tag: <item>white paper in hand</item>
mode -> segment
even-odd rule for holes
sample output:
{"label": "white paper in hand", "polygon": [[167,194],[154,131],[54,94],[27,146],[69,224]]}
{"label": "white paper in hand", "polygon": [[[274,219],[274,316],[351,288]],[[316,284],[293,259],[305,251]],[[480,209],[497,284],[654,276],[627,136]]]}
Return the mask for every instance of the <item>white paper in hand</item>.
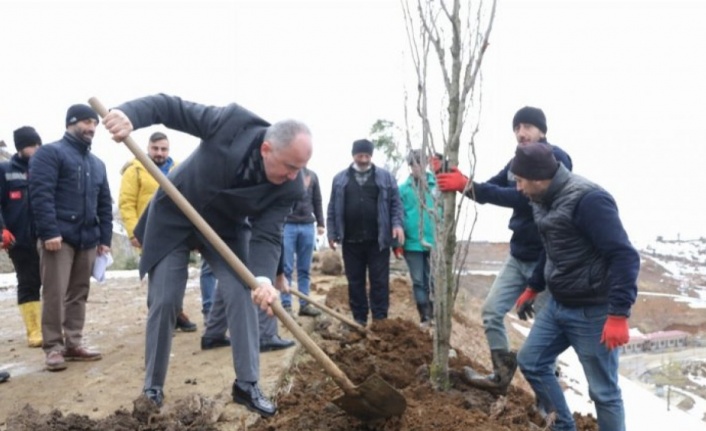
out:
{"label": "white paper in hand", "polygon": [[102,255],[98,255],[94,263],[92,272],[92,276],[97,282],[101,283],[105,281],[105,277],[106,269],[113,263],[113,259],[111,253],[107,252]]}

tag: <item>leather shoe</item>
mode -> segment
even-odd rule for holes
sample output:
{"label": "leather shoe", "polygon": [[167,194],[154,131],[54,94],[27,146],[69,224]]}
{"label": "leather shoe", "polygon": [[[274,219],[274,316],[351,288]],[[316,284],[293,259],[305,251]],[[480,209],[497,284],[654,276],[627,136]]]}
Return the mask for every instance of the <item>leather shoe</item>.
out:
{"label": "leather shoe", "polygon": [[175,328],[180,330],[184,332],[195,332],[197,329],[197,325],[189,320],[188,316],[182,311],[177,315],[177,319]]}
{"label": "leather shoe", "polygon": [[80,346],[73,348],[66,348],[63,353],[63,356],[66,361],[96,361],[102,359],[102,356],[100,352],[92,351]]}
{"label": "leather shoe", "polygon": [[47,370],[52,371],[59,371],[63,370],[67,368],[63,354],[59,351],[50,351],[46,356],[45,366]]}
{"label": "leather shoe", "polygon": [[158,408],[162,408],[164,396],[162,390],[157,388],[151,388],[149,389],[145,389],[143,393],[145,397],[155,404]]}
{"label": "leather shoe", "polygon": [[201,337],[201,350],[208,350],[218,348],[231,346],[231,342],[229,338],[224,336],[219,338],[205,337]]}
{"label": "leather shoe", "polygon": [[299,316],[307,316],[314,317],[318,316],[322,313],[312,305],[311,304],[307,304],[299,309]]}
{"label": "leather shoe", "polygon": [[287,340],[281,339],[277,334],[269,338],[260,340],[259,352],[265,352],[279,350],[288,348],[294,346],[295,342],[291,340]]}
{"label": "leather shoe", "polygon": [[272,416],[276,413],[277,409],[273,402],[263,395],[257,383],[242,383],[239,385],[237,380],[233,383],[232,392],[232,398],[235,403],[243,405],[249,410],[258,413],[263,417],[268,417]]}
{"label": "leather shoe", "polygon": [[9,380],[10,378],[10,374],[7,372],[4,371],[0,372],[0,383],[3,383]]}

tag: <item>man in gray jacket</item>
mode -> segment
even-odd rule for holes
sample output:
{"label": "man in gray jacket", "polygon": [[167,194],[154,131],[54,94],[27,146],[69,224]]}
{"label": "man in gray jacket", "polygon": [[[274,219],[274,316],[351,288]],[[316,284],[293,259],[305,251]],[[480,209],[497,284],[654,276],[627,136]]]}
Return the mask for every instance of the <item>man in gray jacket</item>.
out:
{"label": "man in gray jacket", "polygon": [[219,281],[219,288],[226,305],[228,328],[232,336],[232,353],[237,377],[232,388],[233,400],[264,416],[275,415],[276,407],[259,389],[259,338],[257,305],[271,314],[270,304],[277,299],[277,292],[272,285],[280,255],[282,225],[293,204],[305,191],[300,171],[307,163],[312,153],[311,133],[305,124],[292,120],[283,121],[272,125],[237,104],[222,107],[206,106],[161,94],[124,103],[111,111],[103,121],[115,141],[122,141],[132,130],[158,124],[199,137],[202,142],[189,157],[169,174],[170,180],[258,279],[261,285],[252,292],[160,187],[141,222],[144,231],[140,232],[143,254],[140,263],[140,274],[149,273],[148,301],[149,305],[145,359],[146,363],[144,394],[158,406],[162,403],[172,337],[178,311],[181,307],[187,279],[189,252],[199,248]]}
{"label": "man in gray jacket", "polygon": [[[335,249],[335,243],[342,244],[342,251],[349,292],[349,303],[354,319],[363,326],[367,324],[368,313],[372,314],[373,321],[388,318],[389,300],[389,281],[390,249],[395,239],[400,247],[404,244],[403,209],[396,180],[390,172],[373,164],[371,160],[374,147],[370,140],[362,139],[354,142],[352,149],[353,163],[334,177],[327,213],[328,238],[330,248]],[[369,298],[366,290],[366,269],[370,283]]]}

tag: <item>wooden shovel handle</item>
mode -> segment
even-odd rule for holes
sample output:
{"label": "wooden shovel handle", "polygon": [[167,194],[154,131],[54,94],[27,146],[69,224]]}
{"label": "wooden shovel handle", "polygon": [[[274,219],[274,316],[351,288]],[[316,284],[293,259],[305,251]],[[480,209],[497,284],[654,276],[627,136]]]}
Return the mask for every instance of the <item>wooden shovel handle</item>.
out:
{"label": "wooden shovel handle", "polygon": [[321,303],[314,300],[310,297],[298,291],[294,290],[290,290],[290,293],[295,296],[306,301],[312,305],[320,309],[326,313],[338,319],[343,322],[352,327],[364,335],[370,335],[368,330],[363,326],[346,316],[332,309]]}
{"label": "wooden shovel handle", "polygon": [[[132,137],[128,136],[122,141],[160,185],[164,191],[173,201],[245,283],[250,289],[256,289],[259,285],[255,277],[226,244],[146,154],[136,144]],[[292,318],[285,311],[277,300],[270,305],[274,314],[315,359],[319,362],[346,394],[357,394],[357,390],[353,384],[339,368]],[[107,108],[96,98],[92,97],[88,102],[97,113],[103,118],[108,114]]]}

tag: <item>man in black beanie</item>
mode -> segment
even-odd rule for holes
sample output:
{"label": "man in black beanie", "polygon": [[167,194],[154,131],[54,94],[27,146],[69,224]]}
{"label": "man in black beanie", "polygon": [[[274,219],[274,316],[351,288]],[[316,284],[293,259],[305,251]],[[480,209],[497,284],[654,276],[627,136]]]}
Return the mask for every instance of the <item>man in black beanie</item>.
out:
{"label": "man in black beanie", "polygon": [[631,244],[621,222],[616,204],[612,196],[599,186],[571,172],[556,160],[551,148],[542,142],[518,146],[510,169],[515,176],[517,189],[531,200],[533,216],[545,249],[525,290],[515,303],[519,318],[532,317],[532,302],[545,287],[549,292],[546,305],[538,312],[529,334],[517,356],[518,365],[535,392],[538,406],[545,414],[555,413],[553,429],[570,430],[577,429],[554,370],[557,356],[572,346],[582,365],[589,388],[588,392],[596,410],[599,430],[625,430],[625,415],[618,379],[619,347],[629,341],[628,318],[636,297],[640,257]]}
{"label": "man in black beanie", "polygon": [[40,257],[43,291],[42,324],[43,348],[46,355],[45,367],[52,372],[66,369],[65,361],[92,361],[102,359],[99,352],[89,350],[82,346],[86,306],[92,268],[97,255],[109,253],[112,236],[112,202],[105,165],[90,151],[98,120],[97,114],[87,105],[73,105],[66,112],[66,132],[60,140],[52,144],[40,147],[30,162],[30,200],[38,238],[41,242]]}
{"label": "man in black beanie", "polygon": [[2,248],[7,250],[16,272],[18,305],[25,324],[28,347],[42,347],[40,290],[41,286],[39,260],[33,223],[29,208],[28,177],[29,161],[42,143],[40,136],[33,127],[23,126],[14,131],[14,140],[17,153],[12,156],[10,160],[0,163],[0,228],[2,232]]}
{"label": "man in black beanie", "polygon": [[[367,138],[354,141],[352,148],[353,163],[334,177],[327,213],[328,239],[330,247],[335,250],[337,243],[342,245],[342,251],[348,286],[350,308],[355,320],[363,326],[367,325],[368,315],[371,314],[374,321],[388,318],[389,302],[389,281],[390,249],[395,239],[400,246],[404,245],[403,210],[400,195],[396,180],[390,172],[373,164],[371,160],[374,146]],[[366,291],[366,269],[370,284],[369,295]]]}
{"label": "man in black beanie", "polygon": [[[509,227],[513,232],[510,242],[510,253],[494,282],[485,300],[482,310],[482,319],[489,347],[494,371],[489,375],[478,373],[466,366],[464,370],[464,375],[469,384],[498,395],[504,395],[514,375],[517,365],[515,352],[510,351],[504,319],[524,290],[540,258],[542,244],[532,217],[532,210],[526,197],[516,190],[515,177],[510,171],[510,161],[497,174],[482,184],[469,179],[456,168],[452,168],[449,172],[437,174],[438,189],[445,192],[462,192],[467,197],[481,204],[487,203],[513,209],[509,223]],[[563,165],[571,170],[572,164],[570,157],[558,147],[549,145],[546,139],[547,125],[546,118],[542,110],[538,108],[526,106],[518,110],[512,118],[512,127],[517,144],[523,146],[538,142],[543,142]]]}

